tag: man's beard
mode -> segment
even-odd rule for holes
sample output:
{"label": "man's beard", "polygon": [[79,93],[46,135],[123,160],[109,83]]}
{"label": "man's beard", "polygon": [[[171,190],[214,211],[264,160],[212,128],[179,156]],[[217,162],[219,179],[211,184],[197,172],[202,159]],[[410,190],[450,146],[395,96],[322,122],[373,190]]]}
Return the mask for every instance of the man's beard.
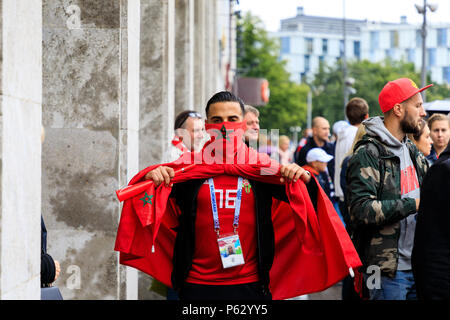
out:
{"label": "man's beard", "polygon": [[404,133],[409,134],[418,134],[420,130],[418,123],[414,123],[413,119],[412,119],[408,117],[408,113],[406,110],[403,118],[400,123],[401,128]]}

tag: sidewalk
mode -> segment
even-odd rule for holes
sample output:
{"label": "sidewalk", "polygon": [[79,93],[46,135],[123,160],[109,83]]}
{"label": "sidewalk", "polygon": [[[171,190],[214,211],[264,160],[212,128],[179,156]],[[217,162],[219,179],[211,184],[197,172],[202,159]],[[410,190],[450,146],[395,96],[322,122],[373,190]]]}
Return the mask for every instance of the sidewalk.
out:
{"label": "sidewalk", "polygon": [[321,292],[316,293],[308,295],[309,300],[342,300],[342,282],[339,282],[333,286]]}

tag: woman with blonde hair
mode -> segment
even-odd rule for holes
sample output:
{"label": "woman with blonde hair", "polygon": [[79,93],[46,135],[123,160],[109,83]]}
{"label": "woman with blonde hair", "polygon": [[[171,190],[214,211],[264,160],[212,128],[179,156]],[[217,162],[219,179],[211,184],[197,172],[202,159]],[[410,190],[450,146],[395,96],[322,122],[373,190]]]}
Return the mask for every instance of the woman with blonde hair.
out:
{"label": "woman with blonde hair", "polygon": [[279,160],[280,164],[285,165],[292,163],[293,159],[293,153],[289,150],[290,144],[290,140],[288,136],[284,135],[283,135],[279,137],[279,145],[278,150]]}

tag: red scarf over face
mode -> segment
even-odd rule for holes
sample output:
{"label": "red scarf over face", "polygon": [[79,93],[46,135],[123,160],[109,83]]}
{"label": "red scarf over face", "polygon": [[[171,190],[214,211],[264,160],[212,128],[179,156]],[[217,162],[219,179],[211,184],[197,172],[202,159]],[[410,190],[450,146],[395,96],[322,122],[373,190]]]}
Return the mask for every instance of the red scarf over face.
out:
{"label": "red scarf over face", "polygon": [[[273,199],[272,215],[275,237],[275,257],[270,273],[270,289],[274,299],[284,299],[323,290],[333,285],[349,274],[349,268],[361,267],[361,262],[351,241],[343,225],[332,204],[315,179],[309,183],[316,183],[318,188],[317,211],[315,211],[305,185],[302,181],[284,183],[289,204]],[[173,199],[169,199],[171,188],[161,184],[156,188],[152,183],[148,190],[124,202],[122,213],[116,239],[115,250],[120,252],[120,263],[134,267],[148,274],[165,284],[171,287],[172,258],[176,232],[172,229],[177,226],[179,210]],[[191,169],[176,174],[172,180],[173,184],[195,179],[205,179],[224,174],[237,176],[272,184],[280,184],[280,165],[265,154],[259,154],[237,139],[239,132],[223,131],[222,126],[227,130],[233,130],[227,122],[212,127],[217,133],[204,147],[200,153],[185,153],[179,160],[163,165],[172,167],[176,171],[186,166],[187,163],[196,163]],[[142,170],[130,181],[129,186],[142,181],[147,173],[160,165],[155,165]],[[236,144],[231,148],[234,158],[229,157],[227,143],[234,137]],[[226,161],[220,163],[209,162],[221,158]],[[208,158],[211,154],[222,157]],[[225,145],[225,149],[220,149],[219,145]]]}
{"label": "red scarf over face", "polygon": [[[243,138],[245,128],[245,124],[242,122],[223,122],[216,124],[205,124],[206,132],[210,135],[211,139],[205,145],[203,155],[204,159],[208,164],[211,160],[216,164],[226,163],[227,164],[237,163],[239,161],[236,157],[238,151],[242,151],[244,143]],[[243,158],[242,162],[246,162]]]}

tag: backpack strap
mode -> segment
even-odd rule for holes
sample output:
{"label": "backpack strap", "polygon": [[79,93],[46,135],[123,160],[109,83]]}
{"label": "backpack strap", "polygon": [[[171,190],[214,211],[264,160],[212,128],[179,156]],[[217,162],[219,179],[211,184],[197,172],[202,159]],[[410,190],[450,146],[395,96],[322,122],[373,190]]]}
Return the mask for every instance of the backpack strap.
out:
{"label": "backpack strap", "polygon": [[374,155],[378,157],[379,169],[379,175],[380,177],[379,186],[377,190],[377,199],[380,199],[381,197],[384,185],[384,181],[386,172],[385,161],[383,161],[381,156],[385,154],[385,150],[384,149],[375,139],[371,137],[367,137],[367,138],[359,141],[355,147],[354,150],[355,151],[361,146],[370,143],[375,146],[378,152],[378,155]]}

